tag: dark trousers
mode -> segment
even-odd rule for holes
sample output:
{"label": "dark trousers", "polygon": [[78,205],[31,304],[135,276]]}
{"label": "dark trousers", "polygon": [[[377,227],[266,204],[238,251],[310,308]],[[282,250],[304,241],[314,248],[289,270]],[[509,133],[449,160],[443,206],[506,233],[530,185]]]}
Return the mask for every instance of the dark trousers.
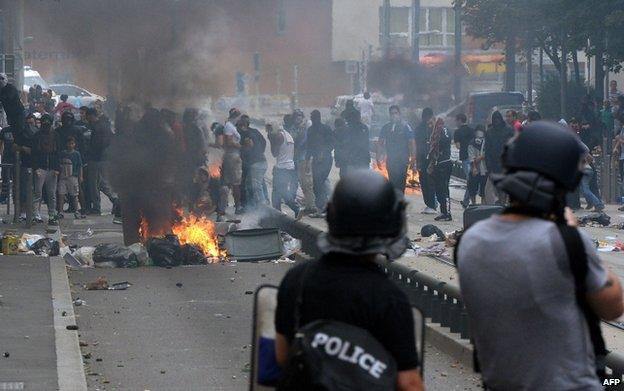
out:
{"label": "dark trousers", "polygon": [[[426,206],[432,209],[436,209],[436,198],[435,183],[433,178],[428,174],[426,169],[427,165],[425,163],[424,168],[418,170],[419,172],[420,184],[424,202]],[[450,182],[450,175],[449,180]],[[447,190],[448,193],[448,187]]]}
{"label": "dark trousers", "polygon": [[452,167],[451,162],[446,162],[436,166],[432,175],[431,175],[434,183],[435,197],[440,204],[440,208],[441,214],[445,215],[450,214],[450,195],[449,186]]}
{"label": "dark trousers", "polygon": [[329,195],[329,186],[327,180],[333,164],[331,159],[318,160],[314,159],[312,165],[313,191],[315,195],[315,201],[317,209],[320,211],[324,210],[328,201]]}
{"label": "dark trousers", "polygon": [[579,209],[581,208],[580,197],[580,186],[576,186],[578,187],[573,191],[566,194],[566,205],[572,209],[574,210]]}
{"label": "dark trousers", "polygon": [[388,160],[387,165],[387,169],[388,173],[389,181],[395,189],[404,194],[405,190],[407,176],[407,172],[409,161],[396,161],[398,162]]}
{"label": "dark trousers", "polygon": [[295,214],[298,214],[300,209],[295,200],[296,194],[298,187],[298,178],[296,170],[281,169],[273,167],[273,184],[271,198],[272,207],[281,211],[281,206],[282,202],[292,209]]}
{"label": "dark trousers", "polygon": [[[2,185],[0,193],[0,199],[8,199],[10,192],[11,181],[13,177],[14,166],[12,167],[2,167],[1,172],[1,177]],[[7,161],[8,164],[13,162]]]}
{"label": "dark trousers", "polygon": [[468,181],[468,191],[470,199],[474,202],[476,200],[476,196],[479,195],[482,199],[485,198],[485,188],[487,181],[487,175],[470,175]]}

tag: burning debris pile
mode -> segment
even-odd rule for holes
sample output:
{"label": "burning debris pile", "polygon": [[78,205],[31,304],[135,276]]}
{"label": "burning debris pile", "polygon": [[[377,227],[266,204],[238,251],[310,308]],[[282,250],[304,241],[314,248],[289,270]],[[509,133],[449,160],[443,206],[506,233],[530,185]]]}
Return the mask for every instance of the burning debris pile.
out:
{"label": "burning debris pile", "polygon": [[[413,169],[412,165],[409,164],[407,172],[405,193],[414,195],[415,194],[420,194],[420,184],[418,171]],[[389,176],[387,168],[387,162],[384,160],[379,164],[376,162],[373,163],[373,169],[382,175],[387,179],[389,179]]]}
{"label": "burning debris pile", "polygon": [[143,216],[140,220],[139,235],[154,263],[159,266],[176,266],[182,264],[216,263],[227,260],[227,252],[222,249],[216,230],[216,226],[214,222],[204,216],[198,216],[191,213],[186,213],[178,207],[175,211],[175,217],[169,229],[151,227],[148,220]]}

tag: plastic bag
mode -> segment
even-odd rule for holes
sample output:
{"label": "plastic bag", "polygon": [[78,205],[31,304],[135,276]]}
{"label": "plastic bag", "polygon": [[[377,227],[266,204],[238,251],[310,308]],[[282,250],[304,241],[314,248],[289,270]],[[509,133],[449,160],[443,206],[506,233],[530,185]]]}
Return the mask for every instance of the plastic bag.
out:
{"label": "plastic bag", "polygon": [[147,251],[154,265],[164,267],[180,266],[180,260],[176,256],[176,252],[181,248],[178,238],[174,235],[167,235],[163,238],[150,238],[147,242]]}
{"label": "plastic bag", "polygon": [[96,247],[93,256],[93,260],[96,264],[97,267],[99,263],[112,263],[119,268],[131,268],[138,267],[138,263],[136,254],[126,247],[118,244],[101,244]]}
{"label": "plastic bag", "polygon": [[176,252],[174,256],[181,264],[186,265],[202,265],[207,263],[206,257],[200,249],[193,245],[187,244],[180,247]]}
{"label": "plastic bag", "polygon": [[135,243],[127,247],[130,250],[136,255],[139,267],[140,266],[151,266],[152,264],[147,251],[145,247],[142,243]]}
{"label": "plastic bag", "polygon": [[81,247],[73,252],[72,255],[80,261],[83,265],[91,267],[94,266],[93,256],[94,250],[95,252],[95,247]]}
{"label": "plastic bag", "polygon": [[30,246],[30,249],[38,255],[55,256],[59,256],[60,247],[59,242],[49,238],[43,238],[38,240]]}

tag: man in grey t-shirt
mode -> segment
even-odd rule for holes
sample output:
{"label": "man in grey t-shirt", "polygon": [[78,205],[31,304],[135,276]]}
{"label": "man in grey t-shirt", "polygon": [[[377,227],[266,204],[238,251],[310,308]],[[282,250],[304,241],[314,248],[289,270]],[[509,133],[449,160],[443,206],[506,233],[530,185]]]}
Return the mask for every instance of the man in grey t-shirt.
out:
{"label": "man in grey t-shirt", "polygon": [[[483,380],[488,390],[603,390],[596,372],[594,352],[586,320],[576,300],[574,279],[565,245],[559,229],[553,220],[564,223],[565,192],[578,185],[580,163],[583,151],[574,135],[553,124],[536,122],[525,129],[508,147],[505,157],[506,174],[495,179],[496,185],[510,196],[511,206],[503,215],[494,216],[471,227],[462,237],[457,254],[458,269],[463,298],[467,309]],[[604,319],[618,318],[624,310],[620,280],[604,268],[590,239],[581,233],[587,259],[588,272],[585,280],[586,302],[596,315]],[[573,215],[568,211],[568,225],[574,225]]]}

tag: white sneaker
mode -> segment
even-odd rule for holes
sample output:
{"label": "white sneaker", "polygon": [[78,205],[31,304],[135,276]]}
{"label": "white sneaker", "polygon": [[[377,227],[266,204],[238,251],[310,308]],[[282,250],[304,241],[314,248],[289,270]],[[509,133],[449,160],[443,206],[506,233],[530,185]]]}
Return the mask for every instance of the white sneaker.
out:
{"label": "white sneaker", "polygon": [[434,209],[427,207],[421,212],[421,214],[430,215],[437,214],[437,211]]}

